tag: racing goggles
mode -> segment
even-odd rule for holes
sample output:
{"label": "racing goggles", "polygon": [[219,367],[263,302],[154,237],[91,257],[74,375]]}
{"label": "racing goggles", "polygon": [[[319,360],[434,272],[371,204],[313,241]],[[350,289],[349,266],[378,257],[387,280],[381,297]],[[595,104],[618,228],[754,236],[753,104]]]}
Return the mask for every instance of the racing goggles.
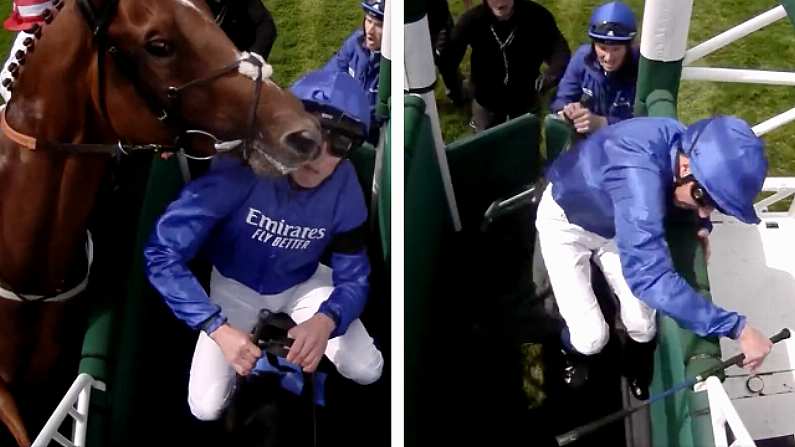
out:
{"label": "racing goggles", "polygon": [[324,137],[329,144],[329,151],[334,157],[345,158],[349,156],[352,149],[363,144],[363,138],[359,136],[353,135],[337,127],[329,127],[324,125],[322,129],[324,134]]}
{"label": "racing goggles", "polygon": [[602,43],[611,44],[625,44],[633,39],[636,34],[637,33],[620,24],[612,22],[606,22],[590,28],[589,36]]}
{"label": "racing goggles", "polygon": [[690,174],[678,180],[677,184],[682,185],[693,181],[693,186],[690,191],[692,199],[701,207],[709,207],[717,209],[716,202],[711,197],[703,186],[699,184],[695,177],[691,174]]}

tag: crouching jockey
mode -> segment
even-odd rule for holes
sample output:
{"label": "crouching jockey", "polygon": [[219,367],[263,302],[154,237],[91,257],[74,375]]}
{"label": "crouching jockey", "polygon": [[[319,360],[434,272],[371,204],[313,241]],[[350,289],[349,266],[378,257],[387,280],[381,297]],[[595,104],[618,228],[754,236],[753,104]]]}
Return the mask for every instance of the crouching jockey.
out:
{"label": "crouching jockey", "polygon": [[44,23],[46,14],[55,14],[56,10],[53,6],[53,0],[14,0],[11,14],[4,22],[4,27],[6,30],[18,33],[10,50],[8,59],[3,66],[0,76],[0,94],[5,102],[9,101],[11,94],[11,89],[8,88],[16,76],[12,71],[11,64],[15,64],[19,68],[17,61],[16,54],[19,51],[26,52],[27,48],[23,42],[32,35],[25,32],[29,30],[36,25],[40,25]]}
{"label": "crouching jockey", "polygon": [[367,141],[374,145],[378,143],[379,129],[382,123],[376,116],[376,106],[378,99],[378,94],[384,14],[387,0],[366,0],[361,3],[364,14],[362,27],[349,36],[338,51],[325,65],[323,69],[347,73],[357,81],[366,92],[370,109],[370,120],[371,124]]}
{"label": "crouching jockey", "polygon": [[[367,133],[370,117],[366,94],[348,74],[321,71],[311,73],[295,83],[290,89],[320,121],[325,135],[316,157],[279,178],[257,177],[249,167],[234,159],[225,160],[204,176],[188,184],[160,218],[145,250],[147,276],[177,317],[200,332],[191,367],[188,395],[191,412],[201,420],[218,419],[234,392],[236,374],[248,376],[262,352],[249,338],[261,308],[289,315],[298,324],[288,332],[293,341],[286,360],[301,366],[305,372],[313,372],[325,353],[341,375],[361,384],[370,384],[380,378],[384,359],[358,317],[364,308],[369,289],[368,278],[370,269],[364,246],[364,229],[367,213],[362,191],[351,162],[345,159],[351,149],[361,143]],[[213,265],[209,297],[186,265],[200,249],[208,254]],[[324,252],[330,252],[330,268],[319,263]]]}
{"label": "crouching jockey", "polygon": [[[759,367],[771,348],[771,342],[738,313],[720,308],[695,291],[675,269],[666,241],[665,220],[681,209],[696,213],[703,225],[697,235],[708,254],[709,216],[714,209],[750,224],[759,223],[752,202],[762,187],[767,169],[763,143],[743,120],[732,117],[718,117],[700,121],[686,128],[676,120],[664,118],[636,118],[606,127],[561,156],[548,169],[547,178],[549,182],[539,204],[536,224],[541,250],[560,312],[566,324],[562,339],[570,360],[563,378],[571,384],[583,378],[575,366],[582,357],[599,353],[608,341],[608,328],[591,286],[591,259],[601,269],[620,303],[620,316],[632,344],[640,346],[653,340],[656,331],[655,311],[659,310],[672,318],[682,327],[702,336],[722,336],[737,340],[745,357],[744,364],[753,370]],[[647,398],[651,376],[629,377],[631,392],[639,399]]]}
{"label": "crouching jockey", "polygon": [[632,10],[622,2],[613,1],[596,8],[591,17],[588,34],[592,42],[578,48],[567,67],[550,108],[553,113],[558,113],[571,121],[578,133],[588,134],[600,128],[632,117],[638,68],[639,50],[632,45],[636,34],[636,21]]}

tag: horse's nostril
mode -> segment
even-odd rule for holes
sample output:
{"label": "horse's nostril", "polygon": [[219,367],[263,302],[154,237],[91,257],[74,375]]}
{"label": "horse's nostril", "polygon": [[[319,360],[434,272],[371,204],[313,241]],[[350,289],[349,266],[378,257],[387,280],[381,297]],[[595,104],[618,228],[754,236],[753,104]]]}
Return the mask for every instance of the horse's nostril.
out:
{"label": "horse's nostril", "polygon": [[319,140],[315,135],[315,134],[307,130],[300,130],[302,131],[293,132],[288,134],[283,137],[283,143],[298,153],[304,155],[310,155],[315,153],[319,147]]}

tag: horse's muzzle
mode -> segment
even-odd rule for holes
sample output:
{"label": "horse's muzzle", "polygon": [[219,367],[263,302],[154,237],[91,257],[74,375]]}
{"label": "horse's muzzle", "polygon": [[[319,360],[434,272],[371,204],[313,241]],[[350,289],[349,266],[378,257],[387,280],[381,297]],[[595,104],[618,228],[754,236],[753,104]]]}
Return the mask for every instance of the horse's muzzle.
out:
{"label": "horse's muzzle", "polygon": [[291,149],[303,158],[304,157],[308,160],[313,158],[319,153],[321,142],[321,133],[307,129],[297,131],[286,134],[282,138],[282,144]]}

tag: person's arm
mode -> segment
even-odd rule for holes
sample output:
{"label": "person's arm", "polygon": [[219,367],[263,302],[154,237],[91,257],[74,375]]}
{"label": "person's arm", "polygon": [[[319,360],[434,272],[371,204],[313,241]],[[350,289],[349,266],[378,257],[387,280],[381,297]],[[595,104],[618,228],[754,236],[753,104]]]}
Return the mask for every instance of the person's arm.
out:
{"label": "person's arm", "polygon": [[315,370],[326,348],[328,339],[343,335],[353,321],[359,317],[363,310],[368,296],[370,267],[366,252],[365,241],[367,212],[362,191],[351,163],[344,162],[338,168],[345,177],[344,185],[335,210],[334,231],[328,250],[331,254],[330,264],[332,271],[333,290],[329,296],[320,306],[315,315],[308,320],[292,328],[287,334],[294,339],[287,360],[298,364],[308,373]]}
{"label": "person's arm", "polygon": [[354,34],[350,36],[345,40],[340,48],[329,60],[323,68],[323,70],[328,70],[348,73],[349,69],[349,62],[353,56],[354,46],[357,44],[356,39],[356,31]]}
{"label": "person's arm", "polygon": [[[440,55],[440,65],[444,66],[446,70],[457,70],[460,64],[463,59],[470,42],[470,35],[476,19],[475,9],[470,9],[461,16],[456,22],[446,46]],[[452,88],[450,85],[446,87]]]}
{"label": "person's arm", "polygon": [[550,105],[550,112],[557,113],[563,110],[567,104],[578,102],[582,96],[582,83],[585,66],[583,58],[579,50],[568,64],[563,77],[559,85],[555,96]]}
{"label": "person's arm", "polygon": [[261,0],[249,0],[248,5],[248,13],[251,20],[256,26],[254,41],[249,50],[257,53],[267,60],[277,37],[277,32],[275,23],[271,14],[264,5]]}
{"label": "person's arm", "polygon": [[547,45],[545,49],[544,60],[547,65],[546,69],[542,75],[543,77],[538,93],[542,93],[557,85],[563,75],[571,56],[570,48],[565,38],[558,28],[553,15],[542,7],[543,12],[538,19],[540,24],[545,31]]}
{"label": "person's arm", "polygon": [[334,337],[344,334],[352,321],[359,317],[363,310],[368,296],[370,266],[365,247],[365,228],[363,223],[362,226],[336,235],[332,243],[331,266],[333,270],[333,276],[334,290],[327,300],[320,306],[319,312],[329,316],[336,324],[336,328],[330,336]]}
{"label": "person's arm", "polygon": [[170,205],[159,219],[149,240],[144,249],[146,276],[161,295],[174,314],[193,329],[200,329],[210,334],[226,322],[219,306],[211,303],[205,291],[187,265],[200,249],[217,223],[232,211],[245,197],[251,185],[237,180],[243,168],[211,172],[187,185],[176,200]]}
{"label": "person's arm", "polygon": [[[654,308],[670,316],[681,326],[701,336],[724,336],[737,339],[745,325],[746,318],[740,314],[720,308],[695,291],[675,269],[665,238],[664,220],[666,209],[665,189],[660,173],[654,170],[635,167],[614,168],[606,174],[604,185],[614,204],[616,240],[620,255],[622,268],[626,280],[634,295]],[[621,139],[621,145],[634,144],[628,139]],[[605,143],[616,146],[614,142],[609,141]]]}
{"label": "person's arm", "polygon": [[370,266],[366,251],[366,230],[367,210],[362,190],[353,167],[349,162],[338,167],[345,176],[344,187],[335,211],[335,231],[329,246],[333,276],[334,289],[330,296],[320,307],[318,312],[325,314],[335,320],[336,327],[332,337],[344,334],[351,322],[360,316],[366,302],[369,290],[369,280]]}
{"label": "person's arm", "polygon": [[326,348],[329,339],[342,335],[347,331],[348,327],[363,311],[369,290],[369,276],[370,268],[364,245],[365,228],[363,223],[360,227],[346,232],[336,234],[332,240],[330,248],[332,252],[330,261],[334,288],[331,294],[320,306],[316,314],[308,320],[292,328],[288,334],[294,340],[286,360],[298,364],[307,372],[314,372]]}

